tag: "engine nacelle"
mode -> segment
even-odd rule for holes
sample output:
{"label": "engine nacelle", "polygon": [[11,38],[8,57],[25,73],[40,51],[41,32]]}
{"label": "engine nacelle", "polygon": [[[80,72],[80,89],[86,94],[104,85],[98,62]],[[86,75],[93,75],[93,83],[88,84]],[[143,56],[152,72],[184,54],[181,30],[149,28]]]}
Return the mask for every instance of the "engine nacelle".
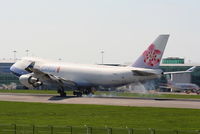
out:
{"label": "engine nacelle", "polygon": [[38,81],[32,84],[33,87],[38,87],[42,85],[43,83],[40,81]]}
{"label": "engine nacelle", "polygon": [[21,75],[19,78],[20,83],[29,88],[38,87],[42,85],[42,82],[39,81],[39,79],[34,77],[30,74],[25,74],[27,75]]}

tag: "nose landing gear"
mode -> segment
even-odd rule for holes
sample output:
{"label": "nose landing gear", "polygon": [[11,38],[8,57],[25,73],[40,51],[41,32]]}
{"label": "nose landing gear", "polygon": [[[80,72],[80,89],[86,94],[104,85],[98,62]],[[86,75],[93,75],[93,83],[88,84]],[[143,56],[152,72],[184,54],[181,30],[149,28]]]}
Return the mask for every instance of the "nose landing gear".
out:
{"label": "nose landing gear", "polygon": [[62,97],[66,97],[66,91],[65,93],[64,88],[62,88],[57,91],[60,95]]}

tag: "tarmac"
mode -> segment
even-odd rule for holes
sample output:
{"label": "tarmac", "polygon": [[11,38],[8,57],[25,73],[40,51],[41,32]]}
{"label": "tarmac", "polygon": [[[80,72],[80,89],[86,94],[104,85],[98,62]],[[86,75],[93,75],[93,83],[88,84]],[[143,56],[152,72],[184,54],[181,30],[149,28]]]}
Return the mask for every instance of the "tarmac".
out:
{"label": "tarmac", "polygon": [[0,93],[0,101],[4,101],[23,102],[29,102],[48,103],[67,104],[85,104],[104,105],[124,106],[128,106],[147,107],[154,107],[173,108],[183,108],[200,109],[200,100],[190,99],[168,99],[148,98],[143,98],[123,97],[114,97],[98,96],[94,96],[76,97],[72,96],[64,97],[55,96],[47,94],[35,94],[15,93]]}

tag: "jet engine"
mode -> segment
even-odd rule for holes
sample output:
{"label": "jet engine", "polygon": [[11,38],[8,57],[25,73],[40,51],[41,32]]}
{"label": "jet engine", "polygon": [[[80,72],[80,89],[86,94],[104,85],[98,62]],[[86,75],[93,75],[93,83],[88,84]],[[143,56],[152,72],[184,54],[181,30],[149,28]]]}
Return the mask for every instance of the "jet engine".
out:
{"label": "jet engine", "polygon": [[25,74],[27,75],[21,75],[19,78],[20,83],[29,88],[38,87],[42,85],[42,82],[38,80],[40,79],[36,78],[30,74]]}

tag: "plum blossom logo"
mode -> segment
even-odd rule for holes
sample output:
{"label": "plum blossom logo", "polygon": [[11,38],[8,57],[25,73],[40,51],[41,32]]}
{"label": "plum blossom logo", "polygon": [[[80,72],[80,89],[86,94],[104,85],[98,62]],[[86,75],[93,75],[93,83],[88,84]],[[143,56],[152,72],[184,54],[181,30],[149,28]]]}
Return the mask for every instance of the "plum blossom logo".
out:
{"label": "plum blossom logo", "polygon": [[152,67],[157,65],[160,61],[161,59],[160,60],[159,55],[161,55],[161,51],[157,49],[156,49],[154,44],[151,44],[146,51],[145,50],[143,54],[144,58],[144,62],[149,66],[153,66]]}

